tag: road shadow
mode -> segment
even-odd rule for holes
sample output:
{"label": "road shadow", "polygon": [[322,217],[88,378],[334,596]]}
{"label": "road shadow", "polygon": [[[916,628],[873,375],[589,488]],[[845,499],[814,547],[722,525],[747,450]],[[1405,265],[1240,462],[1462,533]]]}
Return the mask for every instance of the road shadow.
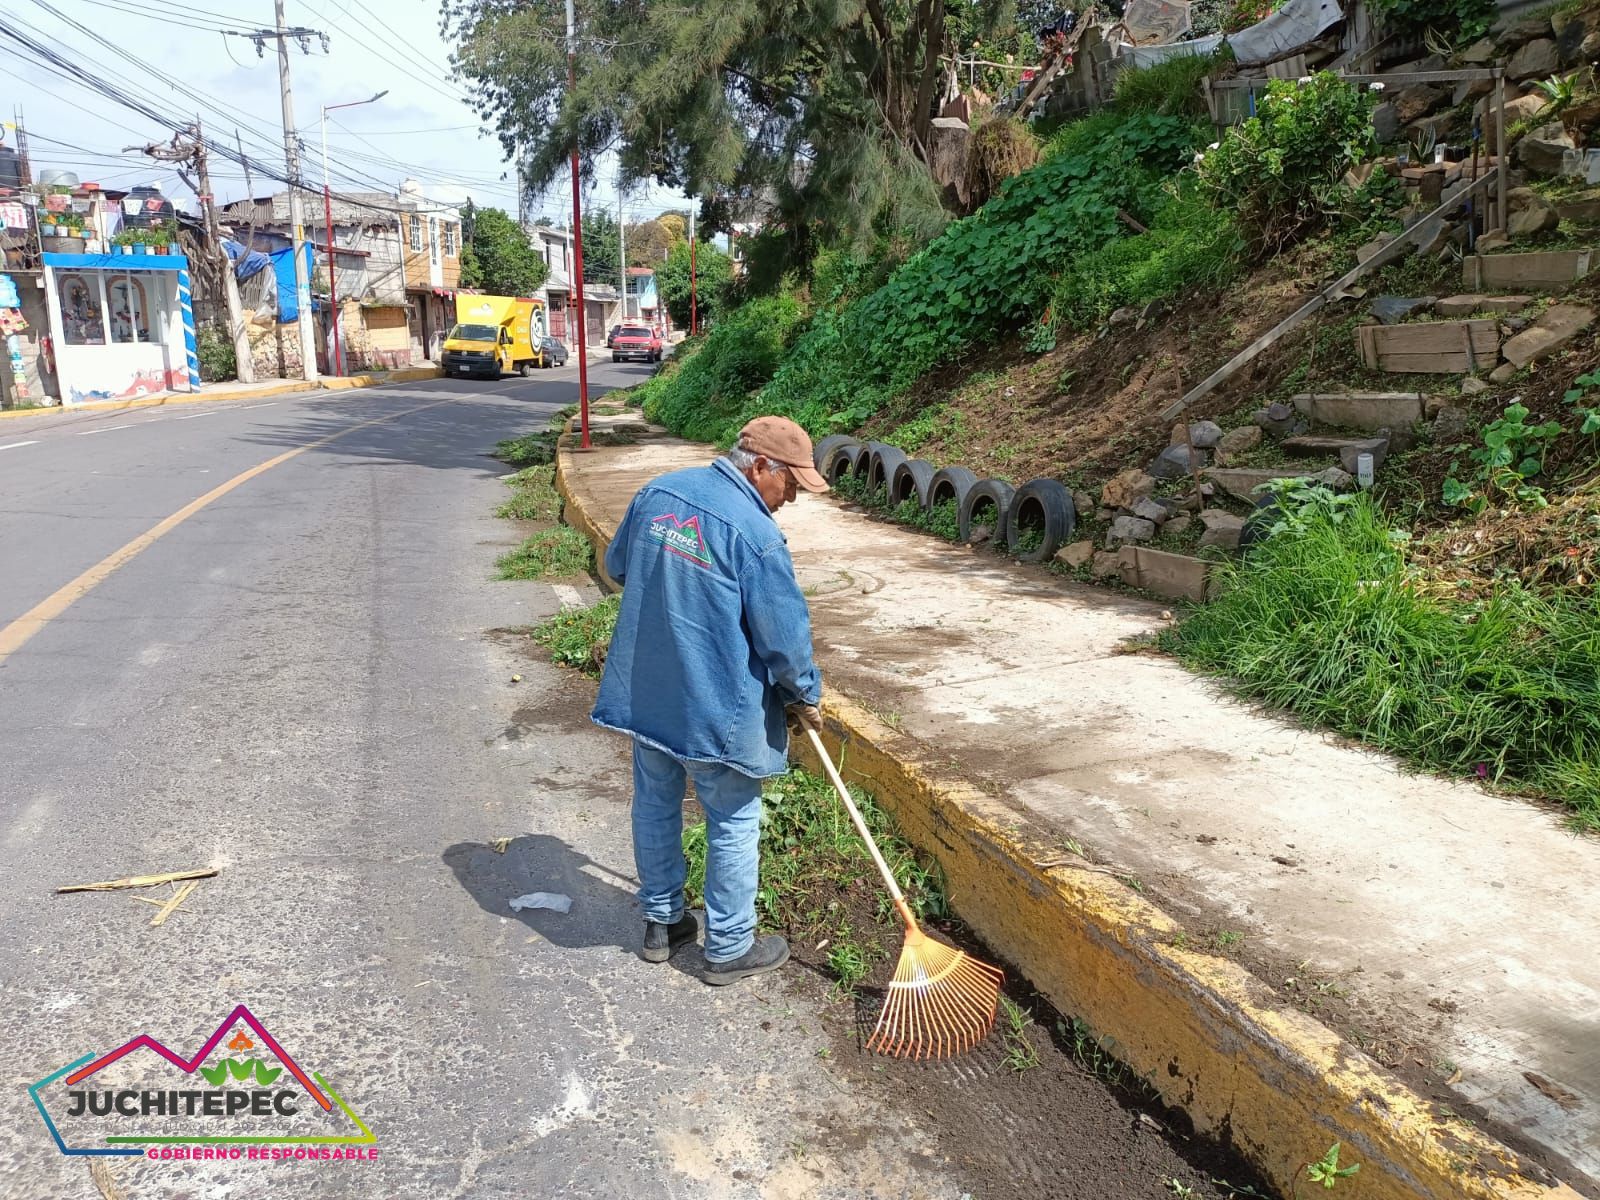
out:
{"label": "road shadow", "polygon": [[[512,917],[550,943],[570,950],[606,946],[636,958],[642,941],[644,922],[632,890],[606,880],[613,872],[554,836],[528,833],[510,840],[503,853],[484,843],[460,842],[446,849],[441,858],[483,911],[497,919]],[[548,909],[511,910],[509,900],[533,892],[561,893],[573,899],[570,912],[564,914]],[[670,962],[675,969],[698,978],[703,970],[703,958],[697,947],[685,947]]]}

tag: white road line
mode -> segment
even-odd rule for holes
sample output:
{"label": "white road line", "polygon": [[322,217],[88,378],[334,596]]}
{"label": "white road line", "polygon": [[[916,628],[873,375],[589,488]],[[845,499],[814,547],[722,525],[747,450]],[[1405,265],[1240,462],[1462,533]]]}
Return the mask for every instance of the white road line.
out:
{"label": "white road line", "polygon": [[205,417],[213,415],[217,415],[217,410],[173,417],[170,419],[177,420],[196,419],[201,417]]}
{"label": "white road line", "polygon": [[134,427],[136,423],[127,423],[114,426],[100,428],[84,431],[78,431],[75,436],[86,436],[126,428]]}
{"label": "white road line", "polygon": [[0,450],[4,450],[13,448],[17,448],[38,443],[37,439],[32,440],[17,442],[4,445],[0,445]]}
{"label": "white road line", "polygon": [[237,411],[249,411],[255,409],[274,406],[279,402],[270,402],[249,406],[245,406]]}
{"label": "white road line", "polygon": [[565,584],[552,584],[551,587],[556,597],[563,607],[583,607],[582,597],[576,588]]}

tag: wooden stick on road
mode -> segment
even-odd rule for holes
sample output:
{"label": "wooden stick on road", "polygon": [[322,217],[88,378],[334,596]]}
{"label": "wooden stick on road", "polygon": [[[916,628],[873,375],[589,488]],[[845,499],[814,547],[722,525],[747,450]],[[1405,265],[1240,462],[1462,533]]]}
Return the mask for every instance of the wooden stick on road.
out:
{"label": "wooden stick on road", "polygon": [[88,891],[102,891],[155,886],[164,883],[211,877],[219,873],[215,867],[148,875],[127,877],[115,880],[76,885],[64,885],[56,889],[57,894]]}

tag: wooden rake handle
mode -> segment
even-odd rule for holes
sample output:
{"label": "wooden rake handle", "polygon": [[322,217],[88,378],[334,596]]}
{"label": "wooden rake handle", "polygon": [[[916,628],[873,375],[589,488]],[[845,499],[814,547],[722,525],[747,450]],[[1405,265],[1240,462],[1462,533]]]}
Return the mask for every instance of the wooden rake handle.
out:
{"label": "wooden rake handle", "polygon": [[859,834],[865,843],[883,880],[904,920],[913,929],[916,925],[903,894],[866,824],[816,730],[808,725],[806,731],[812,746]]}

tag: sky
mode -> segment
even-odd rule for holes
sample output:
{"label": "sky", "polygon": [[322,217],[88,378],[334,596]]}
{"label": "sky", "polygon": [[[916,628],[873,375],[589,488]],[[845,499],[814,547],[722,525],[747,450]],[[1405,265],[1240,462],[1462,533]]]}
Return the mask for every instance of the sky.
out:
{"label": "sky", "polygon": [[[327,53],[314,37],[308,54],[291,40],[290,66],[295,123],[305,143],[304,179],[321,184],[320,108],[388,93],[375,103],[328,113],[328,168],[334,191],[394,191],[403,179],[416,178],[429,198],[455,203],[466,193],[478,204],[517,212],[516,188],[498,140],[482,123],[449,73],[436,0],[286,0],[285,23],[327,33]],[[95,74],[186,120],[200,115],[208,140],[242,144],[244,155],[282,176],[285,170],[276,45],[268,40],[263,58],[245,33],[274,24],[272,0],[0,0],[0,19]],[[24,119],[35,176],[49,168],[74,170],[82,180],[118,190],[154,182],[181,208],[196,210],[194,196],[170,168],[124,148],[170,139],[173,132],[50,67],[34,63],[0,34],[0,120]],[[256,175],[251,189],[239,164],[212,157],[212,183],[220,202],[269,193],[282,185]],[[621,202],[630,223],[688,205],[680,194],[641,184]],[[585,193],[585,209],[618,210],[613,165],[602,162],[599,183]],[[564,221],[570,214],[570,178],[562,178],[530,212]]]}

